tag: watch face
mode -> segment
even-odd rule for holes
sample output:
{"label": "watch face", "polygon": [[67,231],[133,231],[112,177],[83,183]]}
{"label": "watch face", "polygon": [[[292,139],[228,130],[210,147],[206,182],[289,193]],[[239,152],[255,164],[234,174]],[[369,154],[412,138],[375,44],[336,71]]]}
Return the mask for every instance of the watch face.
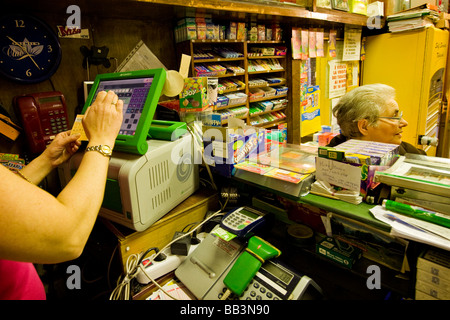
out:
{"label": "watch face", "polygon": [[107,155],[111,155],[112,151],[110,147],[106,145],[102,145],[101,148],[102,152]]}
{"label": "watch face", "polygon": [[26,15],[7,15],[0,18],[0,73],[13,80],[28,83],[35,83],[43,81],[49,78],[58,68],[61,58],[61,48],[56,34],[42,21],[32,16]]}

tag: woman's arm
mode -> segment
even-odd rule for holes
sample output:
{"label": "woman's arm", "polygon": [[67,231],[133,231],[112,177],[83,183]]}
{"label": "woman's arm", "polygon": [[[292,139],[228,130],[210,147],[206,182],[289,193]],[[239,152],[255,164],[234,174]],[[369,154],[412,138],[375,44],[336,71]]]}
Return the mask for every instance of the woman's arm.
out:
{"label": "woman's arm", "polygon": [[[87,152],[83,157],[78,170],[72,179],[56,198],[3,167],[0,170],[0,229],[0,259],[4,259],[42,263],[55,263],[74,259],[80,255],[88,238],[98,214],[103,198],[109,162],[109,158],[97,152]],[[106,144],[113,148],[114,143],[122,122],[122,113],[123,103],[119,100],[116,106],[117,96],[112,92],[101,92],[94,103],[86,113],[83,122],[90,145]],[[36,161],[28,170],[23,169],[23,173],[29,174],[32,180],[39,180],[38,174],[34,173],[36,168],[40,168],[46,171],[49,167],[45,164],[44,157]]]}
{"label": "woman's arm", "polygon": [[77,140],[80,136],[80,134],[70,135],[70,131],[58,133],[50,145],[46,148],[44,152],[32,161],[24,168],[21,171],[22,175],[31,182],[37,185],[55,168],[70,158],[79,148],[81,142]]}

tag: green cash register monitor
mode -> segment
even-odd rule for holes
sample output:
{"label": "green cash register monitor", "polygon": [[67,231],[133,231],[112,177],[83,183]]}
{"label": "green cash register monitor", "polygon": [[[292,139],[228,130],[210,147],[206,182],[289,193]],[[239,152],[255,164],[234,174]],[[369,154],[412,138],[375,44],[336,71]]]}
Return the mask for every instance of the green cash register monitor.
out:
{"label": "green cash register monitor", "polygon": [[147,139],[152,123],[158,120],[152,120],[166,79],[166,71],[161,68],[159,69],[153,69],[105,74],[100,74],[96,77],[84,106],[82,113],[84,114],[86,110],[93,102],[100,91],[104,91],[113,90],[124,103],[123,110],[123,122],[116,140],[114,151],[119,151],[143,155],[147,152],[148,148]]}

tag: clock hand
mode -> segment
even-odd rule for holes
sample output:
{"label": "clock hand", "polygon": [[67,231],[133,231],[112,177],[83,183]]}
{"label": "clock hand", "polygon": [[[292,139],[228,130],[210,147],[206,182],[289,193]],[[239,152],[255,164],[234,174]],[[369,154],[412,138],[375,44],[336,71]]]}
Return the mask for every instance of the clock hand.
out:
{"label": "clock hand", "polygon": [[15,44],[18,45],[21,49],[26,55],[27,56],[31,59],[38,69],[40,70],[40,68],[33,58],[22,45],[14,40],[8,36],[6,37],[10,40]]}

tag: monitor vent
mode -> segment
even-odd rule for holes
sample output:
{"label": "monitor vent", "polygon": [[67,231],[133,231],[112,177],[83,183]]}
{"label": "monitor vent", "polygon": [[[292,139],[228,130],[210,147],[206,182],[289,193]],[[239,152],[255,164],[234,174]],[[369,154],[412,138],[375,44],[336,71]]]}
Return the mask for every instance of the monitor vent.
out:
{"label": "monitor vent", "polygon": [[171,198],[171,190],[170,185],[166,186],[167,182],[170,180],[169,165],[169,160],[165,160],[157,163],[150,168],[149,169],[149,184],[151,192],[152,199],[151,200],[152,209],[155,209],[162,205]]}
{"label": "monitor vent", "polygon": [[157,163],[149,169],[149,180],[150,190],[152,190],[162,184],[169,180],[169,165],[168,160]]}
{"label": "monitor vent", "polygon": [[152,209],[155,209],[164,204],[167,200],[171,199],[171,190],[169,186],[168,188],[157,194],[152,198]]}

